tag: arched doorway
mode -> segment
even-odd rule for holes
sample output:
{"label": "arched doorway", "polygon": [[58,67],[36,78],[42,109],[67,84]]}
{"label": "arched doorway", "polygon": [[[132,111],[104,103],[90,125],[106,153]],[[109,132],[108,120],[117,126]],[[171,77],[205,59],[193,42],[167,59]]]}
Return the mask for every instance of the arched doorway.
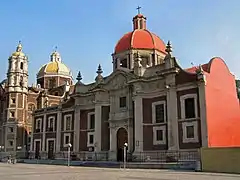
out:
{"label": "arched doorway", "polygon": [[128,133],[126,129],[124,128],[119,128],[117,132],[117,160],[119,161],[123,161],[124,157],[124,143],[128,143]]}

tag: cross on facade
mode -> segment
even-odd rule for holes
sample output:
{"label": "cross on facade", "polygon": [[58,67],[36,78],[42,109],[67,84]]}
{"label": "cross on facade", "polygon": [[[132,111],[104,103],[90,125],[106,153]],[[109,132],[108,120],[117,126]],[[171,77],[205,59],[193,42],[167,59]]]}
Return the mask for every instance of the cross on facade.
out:
{"label": "cross on facade", "polygon": [[136,9],[138,10],[138,14],[140,14],[140,11],[141,7],[139,5]]}

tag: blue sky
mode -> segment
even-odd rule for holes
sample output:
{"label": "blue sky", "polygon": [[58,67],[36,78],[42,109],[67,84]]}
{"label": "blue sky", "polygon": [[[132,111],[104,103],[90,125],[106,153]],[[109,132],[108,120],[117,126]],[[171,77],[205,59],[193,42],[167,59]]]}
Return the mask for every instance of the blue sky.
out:
{"label": "blue sky", "polygon": [[240,67],[238,62],[240,55],[240,13],[239,9],[240,5],[240,0],[233,0],[229,1],[223,0],[201,0],[197,1],[187,0],[106,0],[97,1],[89,0],[43,0],[39,1],[21,0],[10,0],[1,2],[0,9],[0,25],[1,29],[0,38],[0,57],[1,61],[0,72],[0,80],[6,77],[7,64],[9,55],[14,51],[19,39],[23,44],[23,49],[29,58],[29,83],[35,82],[37,72],[41,66],[49,61],[49,57],[55,46],[57,46],[64,62],[72,71],[75,77],[79,69],[83,77],[83,81],[87,83],[93,81],[96,75],[96,70],[99,63],[101,63],[105,76],[112,72],[112,63],[111,54],[117,41],[127,32],[132,30],[132,18],[137,12],[136,8],[138,5],[142,7],[141,12],[148,18],[147,23],[147,28],[161,37],[164,41],[171,40],[174,48],[174,54],[178,59],[183,67],[190,67],[192,61],[195,65],[208,62],[213,56],[219,56],[224,59],[232,72],[238,77],[240,77]]}

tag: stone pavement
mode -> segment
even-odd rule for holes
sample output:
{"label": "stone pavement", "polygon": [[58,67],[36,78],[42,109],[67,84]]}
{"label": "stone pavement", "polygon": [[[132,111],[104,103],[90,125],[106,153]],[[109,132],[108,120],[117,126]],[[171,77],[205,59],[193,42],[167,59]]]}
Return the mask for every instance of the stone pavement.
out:
{"label": "stone pavement", "polygon": [[184,172],[165,170],[133,170],[115,169],[97,168],[75,167],[55,166],[49,165],[11,164],[6,164],[0,163],[0,180],[194,180],[240,180],[240,175],[224,174],[204,173],[188,172]]}

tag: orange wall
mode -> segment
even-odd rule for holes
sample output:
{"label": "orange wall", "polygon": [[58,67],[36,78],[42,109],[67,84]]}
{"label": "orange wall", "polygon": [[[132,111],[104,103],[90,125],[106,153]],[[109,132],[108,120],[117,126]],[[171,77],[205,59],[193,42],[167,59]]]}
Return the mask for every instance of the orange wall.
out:
{"label": "orange wall", "polygon": [[208,147],[240,147],[240,110],[239,101],[237,97],[235,79],[233,75],[229,71],[225,63],[219,58],[216,58],[211,61],[210,69],[210,73],[206,73],[206,78],[207,82],[206,89],[206,109],[207,117],[208,139]]}

